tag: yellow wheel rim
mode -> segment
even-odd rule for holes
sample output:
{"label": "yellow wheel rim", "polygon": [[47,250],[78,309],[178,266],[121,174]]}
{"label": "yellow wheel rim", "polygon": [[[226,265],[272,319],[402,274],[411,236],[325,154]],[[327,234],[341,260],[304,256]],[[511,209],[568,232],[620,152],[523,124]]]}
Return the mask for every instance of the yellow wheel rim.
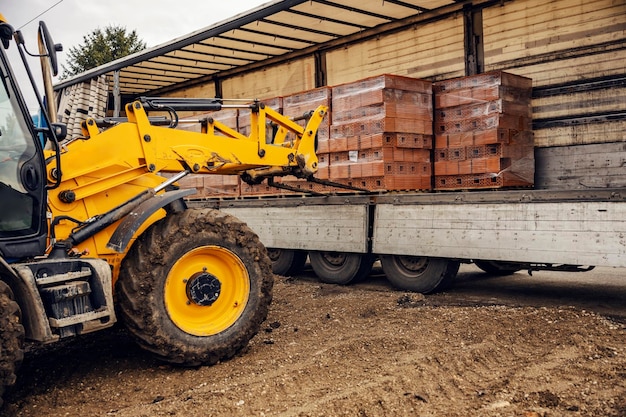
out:
{"label": "yellow wheel rim", "polygon": [[197,336],[208,336],[217,334],[229,328],[239,319],[249,299],[250,283],[248,272],[240,258],[228,249],[216,246],[203,246],[188,252],[175,263],[169,273],[165,282],[164,299],[167,313],[176,326],[185,332]]}

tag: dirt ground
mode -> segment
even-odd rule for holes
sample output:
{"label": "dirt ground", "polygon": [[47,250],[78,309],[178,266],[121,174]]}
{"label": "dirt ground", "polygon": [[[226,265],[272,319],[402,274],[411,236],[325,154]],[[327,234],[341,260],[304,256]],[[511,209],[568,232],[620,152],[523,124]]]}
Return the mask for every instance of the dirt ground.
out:
{"label": "dirt ground", "polygon": [[626,416],[626,330],[622,322],[571,306],[532,307],[494,302],[478,304],[456,302],[452,293],[426,296],[396,291],[386,284],[375,283],[344,287],[322,284],[307,276],[298,279],[277,277],[272,308],[262,330],[239,356],[212,367],[182,368],[160,363],[138,348],[121,327],[28,352],[17,385],[7,399],[6,416],[112,416],[119,417],[190,416],[412,416]]}

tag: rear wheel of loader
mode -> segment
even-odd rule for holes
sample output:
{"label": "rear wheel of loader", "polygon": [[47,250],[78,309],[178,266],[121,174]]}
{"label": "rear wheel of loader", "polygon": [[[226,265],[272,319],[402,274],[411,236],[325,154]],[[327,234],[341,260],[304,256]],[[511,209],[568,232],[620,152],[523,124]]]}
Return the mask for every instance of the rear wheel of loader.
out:
{"label": "rear wheel of loader", "polygon": [[441,258],[435,258],[399,255],[384,255],[380,257],[383,270],[388,280],[396,287],[403,290],[425,293],[425,294],[443,290],[449,287],[456,276],[460,265],[459,262]]}
{"label": "rear wheel of loader", "polygon": [[306,251],[289,250],[285,249],[268,248],[268,254],[272,264],[272,269],[275,274],[285,276],[289,276],[296,275],[303,270],[308,255]]}
{"label": "rear wheel of loader", "polygon": [[212,364],[231,357],[246,345],[258,331],[267,314],[272,296],[273,277],[270,260],[258,238],[245,224],[234,217],[215,210],[187,210],[167,217],[149,228],[135,243],[124,260],[117,288],[121,317],[140,345],[168,362],[189,365]]}
{"label": "rear wheel of loader", "polygon": [[491,275],[500,276],[504,276],[511,275],[523,269],[520,264],[504,262],[495,261],[475,260],[474,262],[476,266],[485,272]]}
{"label": "rear wheel of loader", "polygon": [[321,281],[327,283],[344,285],[364,278],[371,272],[373,261],[371,255],[367,254],[352,253],[332,252],[316,252],[309,252],[309,257],[312,269]]}
{"label": "rear wheel of loader", "polygon": [[12,291],[6,283],[0,281],[0,384],[0,408],[3,404],[3,396],[6,389],[14,384],[16,380],[16,373],[23,359],[24,352],[23,348],[24,338],[24,329],[21,323],[21,311],[19,306],[13,299]]}

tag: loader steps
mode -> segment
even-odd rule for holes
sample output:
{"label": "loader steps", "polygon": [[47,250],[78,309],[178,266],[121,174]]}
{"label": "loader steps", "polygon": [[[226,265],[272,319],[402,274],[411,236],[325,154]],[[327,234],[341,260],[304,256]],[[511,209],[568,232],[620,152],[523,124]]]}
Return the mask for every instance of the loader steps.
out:
{"label": "loader steps", "polygon": [[88,267],[84,267],[77,271],[71,271],[64,273],[52,275],[51,276],[45,275],[36,278],[38,285],[46,285],[78,279],[88,277],[92,275],[91,271]]}
{"label": "loader steps", "polygon": [[45,342],[81,334],[112,326],[116,320],[113,302],[110,265],[104,260],[88,258],[73,259],[75,258],[61,259],[56,258],[30,263],[23,263],[14,265],[15,270],[22,278],[33,295],[41,300],[33,308],[39,312],[37,331],[30,335],[32,339]]}
{"label": "loader steps", "polygon": [[52,328],[57,329],[58,333],[61,337],[71,336],[82,331],[82,324],[96,319],[105,318],[110,314],[106,308],[101,308],[95,312],[90,299],[91,287],[87,281],[74,281],[63,284],[39,289],[43,300],[49,314],[48,320]]}
{"label": "loader steps", "polygon": [[40,289],[41,296],[48,315],[48,319],[51,329],[62,338],[86,332],[88,323],[102,320],[105,324],[108,320],[107,317],[111,315],[110,311],[112,306],[102,303],[103,299],[97,291],[93,292],[91,282],[96,288],[100,286],[90,267],[82,266],[78,270],[55,274],[37,279]]}

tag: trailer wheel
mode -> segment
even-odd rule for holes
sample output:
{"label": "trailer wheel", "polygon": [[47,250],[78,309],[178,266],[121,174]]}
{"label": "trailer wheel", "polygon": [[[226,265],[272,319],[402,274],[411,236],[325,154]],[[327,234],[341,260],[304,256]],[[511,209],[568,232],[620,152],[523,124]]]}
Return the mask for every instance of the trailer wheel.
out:
{"label": "trailer wheel", "polygon": [[449,287],[455,278],[461,263],[449,259],[396,255],[384,255],[380,257],[383,270],[388,280],[396,287],[403,290],[424,293],[425,294],[443,290]]}
{"label": "trailer wheel", "polygon": [[371,255],[367,254],[332,252],[321,252],[313,251],[308,253],[311,266],[315,273],[322,282],[343,285],[360,280],[368,276],[372,269],[373,261]]}
{"label": "trailer wheel", "polygon": [[524,268],[519,264],[515,263],[501,262],[497,261],[475,260],[474,262],[476,266],[485,272],[492,275],[500,276],[504,276],[511,275],[519,271]]}
{"label": "trailer wheel", "polygon": [[0,408],[3,404],[3,396],[6,389],[14,385],[16,378],[16,373],[23,359],[24,353],[23,347],[25,332],[21,322],[21,311],[19,305],[14,301],[12,292],[9,286],[4,282],[0,281],[0,384]]}
{"label": "trailer wheel", "polygon": [[135,243],[125,258],[117,285],[120,315],[130,332],[141,346],[168,362],[192,366],[215,363],[231,357],[246,345],[257,332],[267,315],[272,296],[273,276],[267,253],[255,234],[242,222],[232,216],[215,210],[188,210],[169,216],[150,227]]}
{"label": "trailer wheel", "polygon": [[307,256],[308,256],[306,251],[291,250],[272,248],[268,248],[268,255],[272,263],[272,269],[274,274],[285,276],[291,276],[296,275],[302,271],[306,262]]}

